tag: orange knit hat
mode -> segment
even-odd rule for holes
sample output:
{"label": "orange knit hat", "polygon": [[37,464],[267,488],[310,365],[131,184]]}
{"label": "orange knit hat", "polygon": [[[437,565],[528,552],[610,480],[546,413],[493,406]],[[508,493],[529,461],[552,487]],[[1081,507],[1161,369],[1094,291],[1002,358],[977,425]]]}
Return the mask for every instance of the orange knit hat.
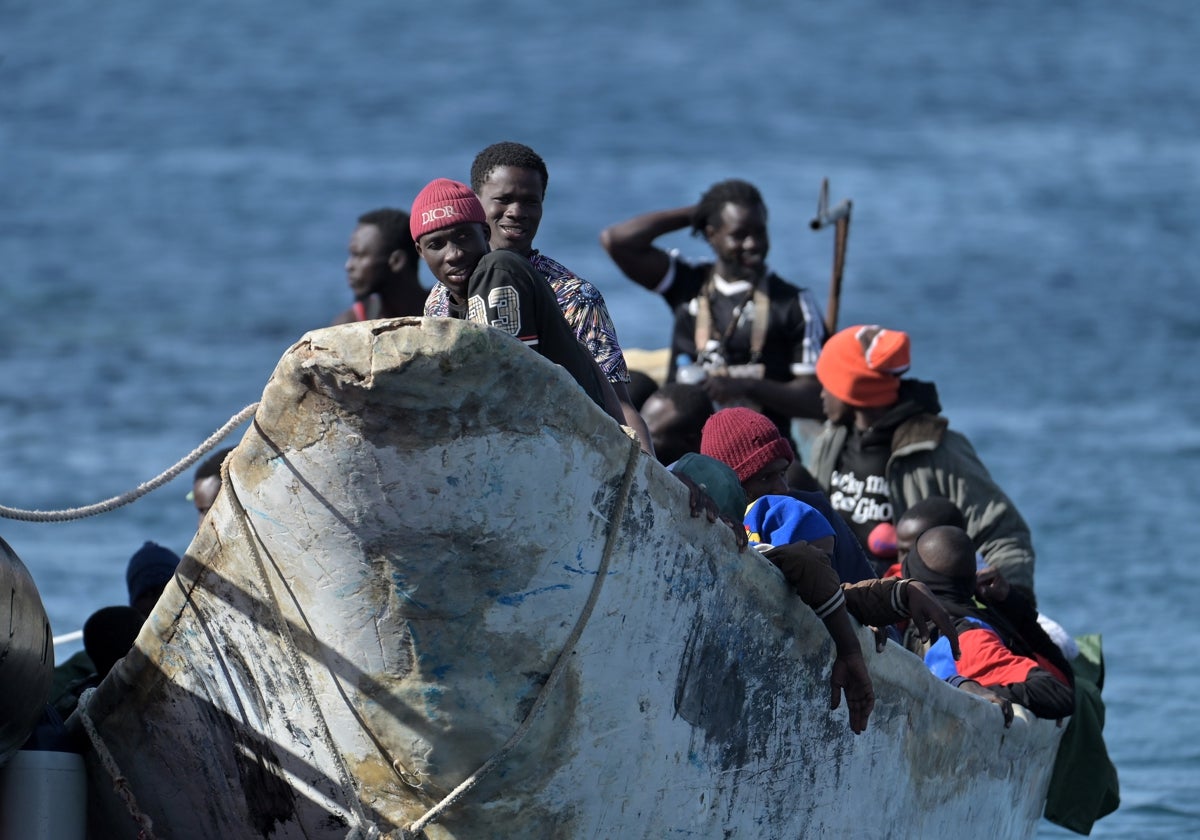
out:
{"label": "orange knit hat", "polygon": [[841,330],[830,338],[822,349],[816,365],[816,376],[826,391],[848,405],[860,408],[886,407],[896,402],[900,383],[900,375],[908,370],[911,361],[909,336],[904,332],[885,329],[877,325],[857,325]]}

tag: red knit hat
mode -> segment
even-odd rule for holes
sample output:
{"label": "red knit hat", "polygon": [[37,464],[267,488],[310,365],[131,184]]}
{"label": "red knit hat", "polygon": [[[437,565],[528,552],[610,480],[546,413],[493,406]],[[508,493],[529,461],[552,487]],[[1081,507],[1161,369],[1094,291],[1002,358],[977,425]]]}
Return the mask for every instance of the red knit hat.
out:
{"label": "red knit hat", "polygon": [[859,325],[843,329],[828,339],[821,352],[816,365],[816,376],[825,390],[847,405],[860,408],[886,407],[897,401],[901,374],[908,370],[911,362],[909,336],[904,332],[885,329],[877,325]]}
{"label": "red knit hat", "polygon": [[743,407],[721,409],[707,420],[702,430],[701,453],[721,461],[733,468],[741,482],[745,482],[773,461],[781,458],[791,464],[795,459],[791,444],[783,437],[774,423],[760,413]]}
{"label": "red knit hat", "polygon": [[480,201],[466,184],[440,177],[426,185],[418,194],[412,204],[410,216],[410,232],[415,243],[424,234],[467,222],[486,223],[486,217]]}

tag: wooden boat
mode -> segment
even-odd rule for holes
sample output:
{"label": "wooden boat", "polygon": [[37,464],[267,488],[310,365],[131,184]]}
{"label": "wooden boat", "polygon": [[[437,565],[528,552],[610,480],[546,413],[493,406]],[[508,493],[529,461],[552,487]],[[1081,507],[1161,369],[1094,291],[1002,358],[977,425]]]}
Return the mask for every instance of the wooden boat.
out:
{"label": "wooden boat", "polygon": [[28,570],[6,542],[0,538],[0,767],[4,766],[30,735],[40,715],[53,680],[54,652],[50,626],[40,595]]}
{"label": "wooden boat", "polygon": [[727,527],[688,516],[686,491],[557,369],[501,332],[450,319],[399,319],[310,332],[285,354],[265,390],[255,421],[228,461],[224,488],[137,642],[68,723],[95,729],[88,757],[92,836],[134,837],[151,822],[158,837],[667,838],[745,838],[938,836],[972,830],[994,837],[1028,837],[1038,823],[1061,729],[1021,713],[1008,731],[994,706],[938,682],[915,657],[893,646],[878,655],[862,631],[878,702],[866,734],[852,735],[843,709],[828,710],[832,646],[822,625],[761,556],[737,550]]}

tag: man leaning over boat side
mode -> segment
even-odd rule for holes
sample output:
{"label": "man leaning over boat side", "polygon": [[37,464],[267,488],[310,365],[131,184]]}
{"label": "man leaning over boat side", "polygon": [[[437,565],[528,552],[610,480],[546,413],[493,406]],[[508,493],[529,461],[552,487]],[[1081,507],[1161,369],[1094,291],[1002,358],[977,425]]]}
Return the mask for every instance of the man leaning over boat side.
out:
{"label": "man leaning over boat side", "polygon": [[[511,251],[527,259],[533,267],[551,286],[562,314],[580,342],[593,356],[611,385],[622,408],[626,424],[634,429],[648,454],[654,455],[650,433],[629,392],[630,375],[618,340],[615,326],[602,295],[596,287],[533,247],[543,213],[543,205],[549,177],[545,162],[531,147],[515,142],[505,141],[490,145],[476,155],[471,168],[471,187],[484,208],[489,232],[489,244],[492,249]],[[424,306],[425,316],[447,316],[449,312],[449,290],[439,282],[430,292]]]}
{"label": "man leaning over boat side", "polygon": [[[768,268],[767,208],[758,189],[744,180],[730,179],[709,187],[697,204],[643,214],[604,229],[599,241],[623,273],[640,286],[662,295],[674,313],[668,381],[675,381],[682,366],[695,364],[704,371],[703,386],[718,406],[743,405],[759,410],[773,421],[787,438],[792,418],[822,419],[819,389],[813,370],[826,335],[820,307],[811,291],[788,283]],[[677,250],[668,252],[654,245],[656,238],[688,227],[710,245],[714,260],[693,262],[681,259]]]}
{"label": "man leaning over boat side", "polygon": [[[985,560],[1034,603],[1034,555],[1029,528],[1018,509],[991,477],[965,436],[947,427],[933,383],[900,377],[908,370],[911,361],[909,337],[904,332],[859,324],[840,331],[828,340],[816,367],[828,422],[812,445],[810,470],[863,545],[877,524],[897,521],[911,505],[930,496],[942,496],[954,503],[967,519],[967,531]],[[876,558],[884,569],[888,560]]]}
{"label": "man leaning over boat side", "polygon": [[[766,559],[776,566],[797,596],[816,613],[834,642],[836,654],[830,676],[830,710],[836,710],[844,693],[851,729],[855,734],[865,731],[875,700],[871,678],[849,616],[865,624],[888,624],[908,619],[924,640],[930,638],[930,625],[939,629],[956,655],[956,631],[946,611],[922,584],[909,581],[871,579],[852,584],[841,583],[829,562],[836,541],[833,524],[815,508],[790,496],[763,495],[747,508],[745,488],[731,466],[707,455],[691,453],[672,466],[672,471],[718,502],[723,519],[742,530]],[[739,511],[745,512],[736,524],[732,521]]]}
{"label": "man leaning over boat side", "polygon": [[487,221],[480,201],[465,184],[439,177],[425,186],[413,201],[409,228],[419,253],[439,282],[446,286],[450,294],[449,316],[500,329],[567,371],[592,400],[622,425],[626,420],[613,389],[595,361],[570,330],[546,281],[522,258],[511,252],[489,250]]}
{"label": "man leaning over boat side", "polygon": [[702,427],[700,452],[728,465],[733,469],[751,503],[765,495],[790,495],[818,510],[831,524],[835,531],[836,541],[831,564],[840,581],[850,583],[877,578],[855,537],[846,524],[834,513],[823,492],[792,489],[788,484],[786,477],[795,458],[792,447],[770,420],[763,415],[743,407],[724,408],[710,417]]}
{"label": "man leaning over boat side", "polygon": [[[1038,626],[1036,609],[1013,587],[1002,598],[984,603],[977,596],[975,546],[966,531],[952,526],[936,526],[922,533],[903,561],[903,574],[925,584],[955,619],[961,655],[951,659],[947,641],[938,638],[923,656],[933,674],[955,686],[975,692],[1004,707],[1004,703],[1019,703],[1039,718],[1062,719],[1074,712],[1074,679],[1071,667],[1056,644]],[[1005,709],[1006,726],[1011,723],[1011,710]]]}

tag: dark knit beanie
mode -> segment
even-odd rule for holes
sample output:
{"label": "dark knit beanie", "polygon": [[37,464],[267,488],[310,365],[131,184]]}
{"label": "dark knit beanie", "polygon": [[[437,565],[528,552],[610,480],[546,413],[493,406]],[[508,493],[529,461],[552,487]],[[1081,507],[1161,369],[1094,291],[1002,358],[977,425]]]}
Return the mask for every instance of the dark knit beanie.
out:
{"label": "dark knit beanie", "polygon": [[448,179],[438,178],[426,185],[414,199],[409,222],[411,235],[415,243],[421,236],[431,232],[469,222],[487,223],[483,207],[468,185]]}
{"label": "dark knit beanie", "polygon": [[701,453],[721,461],[733,468],[741,482],[745,482],[773,461],[783,458],[790,465],[796,458],[789,442],[783,438],[775,424],[763,415],[743,406],[719,410],[707,420],[702,430]]}
{"label": "dark knit beanie", "polygon": [[131,558],[127,567],[126,576],[130,604],[137,602],[142,596],[153,590],[161,591],[170,581],[180,561],[179,556],[169,549],[148,540]]}

